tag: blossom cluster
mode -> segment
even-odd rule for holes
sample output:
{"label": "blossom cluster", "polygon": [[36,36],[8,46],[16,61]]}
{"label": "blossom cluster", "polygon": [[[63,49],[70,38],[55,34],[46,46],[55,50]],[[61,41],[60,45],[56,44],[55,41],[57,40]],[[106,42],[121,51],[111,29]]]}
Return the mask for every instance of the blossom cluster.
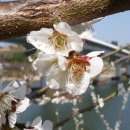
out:
{"label": "blossom cluster", "polygon": [[33,31],[29,33],[26,40],[39,50],[37,57],[33,62],[33,68],[38,71],[42,74],[46,76],[46,83],[50,88],[55,89],[61,89],[67,91],[69,94],[74,95],[80,95],[84,93],[87,89],[89,85],[90,81],[90,79],[96,76],[102,71],[103,65],[103,60],[99,57],[97,56],[105,52],[103,51],[95,51],[85,55],[80,55],[80,53],[83,49],[84,42],[81,38],[76,32],[72,31],[71,27],[66,23],[64,22],[60,22],[53,25],[53,29],[51,28],[42,28],[42,29],[38,31]]}
{"label": "blossom cluster", "polygon": [[6,126],[8,125],[6,124],[8,124],[10,128],[14,128],[15,126],[15,124],[17,120],[17,114],[18,114],[26,110],[26,108],[29,106],[30,102],[29,104],[29,99],[25,97],[26,91],[26,87],[19,83],[15,81],[13,81],[6,86],[6,87],[1,84],[0,87],[0,128]]}
{"label": "blossom cluster", "polygon": [[32,123],[28,122],[27,122],[25,127],[24,130],[52,130],[53,129],[53,125],[51,121],[47,120],[43,123],[42,122],[42,118],[39,116],[35,118]]}

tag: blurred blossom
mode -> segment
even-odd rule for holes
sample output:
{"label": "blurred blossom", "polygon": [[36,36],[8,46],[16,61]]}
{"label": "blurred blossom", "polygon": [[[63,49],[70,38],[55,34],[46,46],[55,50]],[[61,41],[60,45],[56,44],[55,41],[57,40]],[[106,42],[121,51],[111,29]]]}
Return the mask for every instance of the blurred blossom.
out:
{"label": "blurred blossom", "polygon": [[27,122],[26,124],[26,128],[23,129],[25,130],[52,130],[53,129],[53,125],[51,121],[47,120],[43,123],[42,124],[42,120],[40,116],[38,117],[36,117],[33,121],[31,125],[30,122]]}
{"label": "blurred blossom", "polygon": [[[21,113],[22,112],[28,107],[29,102],[30,101],[26,98],[25,100],[26,89],[25,87],[19,84],[15,81],[12,81],[12,82],[8,84],[8,85],[4,87],[5,86],[0,86],[0,127],[2,124],[6,124],[6,120],[8,120],[9,126],[10,128],[14,128],[15,122],[16,124],[17,117],[17,113]],[[28,100],[28,104],[27,101],[27,99]]]}
{"label": "blurred blossom", "polygon": [[97,99],[99,107],[102,108],[104,107],[104,102],[103,98],[100,98],[99,94]]}
{"label": "blurred blossom", "polygon": [[102,108],[104,107],[104,102],[103,98],[100,97],[100,95],[96,95],[95,92],[91,92],[92,102],[93,100],[94,105],[96,105],[95,109],[97,109],[98,111],[99,107]]}
{"label": "blurred blossom", "polygon": [[43,96],[34,100],[40,105],[44,105],[48,103],[49,101],[50,103],[51,98],[46,96],[47,95],[43,95]]}
{"label": "blurred blossom", "polygon": [[125,91],[124,84],[123,83],[119,83],[118,86],[118,95],[122,95],[125,94],[126,90]]}

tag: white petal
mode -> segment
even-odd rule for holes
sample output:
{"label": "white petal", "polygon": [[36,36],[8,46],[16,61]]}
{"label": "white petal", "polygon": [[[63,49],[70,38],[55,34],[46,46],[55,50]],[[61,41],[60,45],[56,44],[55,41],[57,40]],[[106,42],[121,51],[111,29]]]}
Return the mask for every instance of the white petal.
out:
{"label": "white petal", "polygon": [[33,31],[29,33],[31,34],[28,34],[27,39],[27,41],[37,48],[38,49],[44,52],[48,52],[48,51],[47,47],[48,49],[50,45],[49,44],[48,37],[52,35],[53,31],[53,29],[43,28],[42,29],[38,31]]}
{"label": "white petal", "polygon": [[101,109],[104,105],[104,102],[102,98],[98,98],[98,102]]}
{"label": "white petal", "polygon": [[49,88],[54,89],[59,89],[59,83],[54,79],[52,79],[48,80],[48,78],[46,83],[48,87],[49,85]]}
{"label": "white petal", "polygon": [[67,71],[63,71],[59,68],[56,68],[56,69],[49,72],[46,78],[46,82],[49,87],[55,89],[60,88],[64,89],[65,87],[66,81],[67,83],[68,76],[68,72]]}
{"label": "white petal", "polygon": [[26,110],[30,103],[29,104],[30,100],[28,98],[24,98],[26,99],[20,101],[17,106],[16,113],[20,113]]}
{"label": "white petal", "polygon": [[25,125],[27,127],[31,126],[30,122],[28,120]]}
{"label": "white petal", "polygon": [[59,22],[61,23],[54,24],[53,26],[55,30],[63,34],[68,35],[72,35],[71,32],[72,34],[71,28],[68,24],[64,22]]}
{"label": "white petal", "polygon": [[14,98],[22,100],[23,99],[24,99],[26,92],[26,87],[24,86],[20,86],[20,87],[15,90],[15,91],[10,94],[12,94]]}
{"label": "white petal", "polygon": [[91,31],[90,30],[86,30],[80,34],[79,37],[83,39],[85,39],[89,37],[90,38],[92,38],[93,35]]}
{"label": "white petal", "polygon": [[101,72],[103,68],[103,60],[99,57],[95,57],[91,59],[90,59],[89,63],[90,61],[90,65],[89,72],[90,70],[89,74],[90,72],[90,77],[94,77],[101,73]]}
{"label": "white petal", "polygon": [[79,36],[79,35],[74,32],[73,31],[73,35],[68,37],[68,45],[70,49],[70,51],[73,50],[78,51],[82,51],[83,49],[83,42]]}
{"label": "white petal", "polygon": [[95,57],[105,52],[103,51],[94,51],[89,53],[85,56],[91,57],[89,58],[94,57]]}
{"label": "white petal", "polygon": [[38,117],[34,119],[31,126],[34,127],[40,127],[42,124],[42,119],[39,115]]}
{"label": "white petal", "polygon": [[79,83],[75,83],[71,82],[67,84],[66,85],[66,89],[68,92],[69,93],[72,95],[80,95],[86,92],[86,91],[88,87],[90,82],[90,78],[89,74],[85,72],[83,77],[81,81]]}
{"label": "white petal", "polygon": [[26,93],[26,88],[23,86],[19,86],[21,85],[17,83],[19,82],[13,81],[12,82],[8,84],[8,86],[3,89],[3,92],[9,92],[14,98],[19,99],[23,99]]}
{"label": "white petal", "polygon": [[53,130],[53,123],[51,121],[47,120],[43,123],[43,126],[44,130]]}
{"label": "white petal", "polygon": [[67,61],[65,57],[59,55],[57,56],[58,60],[58,64],[59,66],[62,70],[66,70]]}
{"label": "white petal", "polygon": [[6,124],[6,120],[5,115],[1,113],[0,116],[0,127],[2,124]]}
{"label": "white petal", "polygon": [[15,81],[11,81],[3,90],[3,92],[8,92],[12,90],[14,90],[19,87],[19,84]]}
{"label": "white petal", "polygon": [[38,54],[38,58],[33,62],[33,68],[37,70],[43,74],[45,75],[52,65],[52,62],[56,59],[55,55],[45,54],[43,54],[42,52]]}
{"label": "white petal", "polygon": [[17,120],[17,116],[15,112],[10,112],[8,119],[9,121],[9,126],[12,128],[14,128],[14,126]]}

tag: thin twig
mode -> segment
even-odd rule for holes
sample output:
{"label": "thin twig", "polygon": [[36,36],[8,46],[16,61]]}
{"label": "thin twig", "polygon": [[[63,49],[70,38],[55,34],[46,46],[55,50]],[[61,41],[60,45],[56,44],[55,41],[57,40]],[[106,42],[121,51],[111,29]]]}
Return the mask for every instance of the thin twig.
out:
{"label": "thin twig", "polygon": [[[98,103],[94,105],[92,105],[90,106],[79,110],[76,114],[72,114],[72,115],[66,118],[54,125],[54,129],[55,129],[63,125],[72,119],[76,116],[80,114],[80,113],[84,113],[85,112],[90,111],[95,108],[98,104]],[[114,92],[108,96],[104,98],[104,102],[105,102],[115,97],[118,93],[117,91],[115,92]]]}
{"label": "thin twig", "polygon": [[115,54],[115,53],[119,52],[124,49],[130,47],[130,44],[129,44],[127,45],[126,45],[122,47],[120,47],[120,48],[113,51],[101,57],[104,59]]}

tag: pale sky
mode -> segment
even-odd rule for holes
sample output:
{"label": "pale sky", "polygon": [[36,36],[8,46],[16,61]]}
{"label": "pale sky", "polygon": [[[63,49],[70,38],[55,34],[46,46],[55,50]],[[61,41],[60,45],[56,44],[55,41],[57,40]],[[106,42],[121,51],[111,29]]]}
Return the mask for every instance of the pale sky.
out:
{"label": "pale sky", "polygon": [[121,45],[125,44],[130,43],[130,11],[125,11],[127,12],[124,12],[116,14],[110,16],[106,16],[103,20],[98,23],[94,24],[94,26],[93,26],[95,30],[96,35],[94,37],[99,39],[102,40],[110,42],[114,40],[115,41],[119,41],[117,42]]}

